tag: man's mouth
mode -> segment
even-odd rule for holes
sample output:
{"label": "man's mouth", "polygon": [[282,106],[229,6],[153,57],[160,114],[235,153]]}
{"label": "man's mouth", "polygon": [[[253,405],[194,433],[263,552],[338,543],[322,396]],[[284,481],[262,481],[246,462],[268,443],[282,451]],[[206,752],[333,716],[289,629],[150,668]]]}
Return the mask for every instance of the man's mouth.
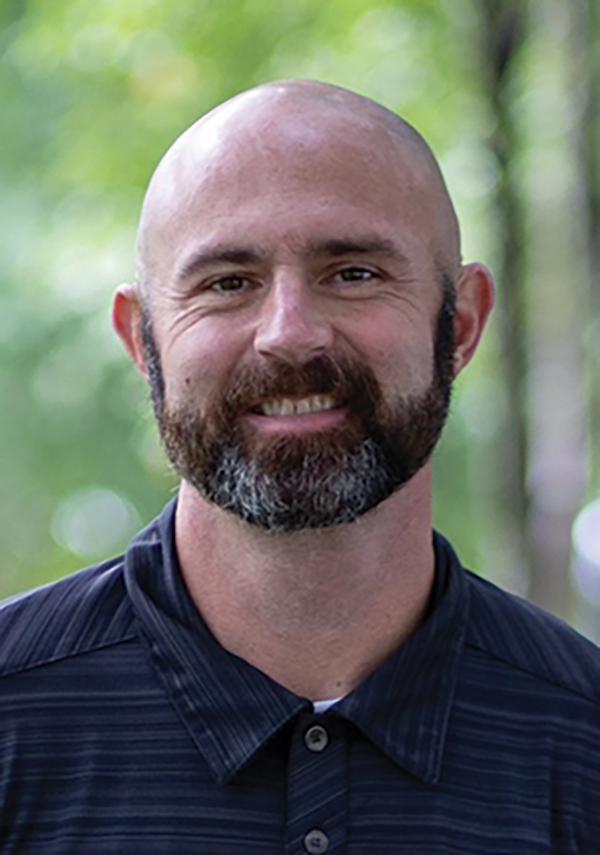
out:
{"label": "man's mouth", "polygon": [[266,401],[254,408],[254,412],[261,415],[272,416],[282,416],[301,415],[315,413],[333,409],[340,407],[342,403],[331,396],[327,395],[312,395],[296,400],[285,398],[279,398]]}

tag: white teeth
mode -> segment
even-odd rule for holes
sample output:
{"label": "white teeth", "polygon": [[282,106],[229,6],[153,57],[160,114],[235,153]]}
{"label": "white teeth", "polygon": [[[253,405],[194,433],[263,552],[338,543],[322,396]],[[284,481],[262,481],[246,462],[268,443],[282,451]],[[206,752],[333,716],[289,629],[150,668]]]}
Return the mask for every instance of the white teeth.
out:
{"label": "white teeth", "polygon": [[309,413],[312,411],[312,408],[310,399],[304,399],[296,402],[296,412],[300,414]]}
{"label": "white teeth", "polygon": [[311,413],[334,408],[338,404],[332,397],[324,395],[313,395],[295,402],[290,399],[281,399],[273,401],[269,401],[262,404],[259,409],[264,414],[270,416],[301,414]]}

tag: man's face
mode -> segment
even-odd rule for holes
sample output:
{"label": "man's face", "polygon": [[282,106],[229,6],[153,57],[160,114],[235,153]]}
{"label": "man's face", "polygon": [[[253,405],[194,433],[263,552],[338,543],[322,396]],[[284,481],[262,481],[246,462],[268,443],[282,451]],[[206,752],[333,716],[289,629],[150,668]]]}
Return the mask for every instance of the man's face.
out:
{"label": "man's face", "polygon": [[349,135],[347,125],[321,127],[290,121],[283,128],[266,120],[262,136],[230,136],[228,144],[209,145],[169,221],[160,229],[161,252],[152,293],[152,324],[146,312],[144,342],[155,410],[166,450],[176,470],[209,500],[264,528],[284,532],[349,522],[387,498],[425,464],[438,438],[447,412],[453,369],[452,298],[447,288],[444,300],[432,244],[434,204],[408,157],[404,162],[384,135],[366,130]]}

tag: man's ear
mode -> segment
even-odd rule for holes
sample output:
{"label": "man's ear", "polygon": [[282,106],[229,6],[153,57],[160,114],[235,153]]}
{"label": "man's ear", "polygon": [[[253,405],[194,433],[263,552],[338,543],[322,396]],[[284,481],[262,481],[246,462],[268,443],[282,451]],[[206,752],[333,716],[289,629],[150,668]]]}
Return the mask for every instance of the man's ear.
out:
{"label": "man's ear", "polygon": [[131,284],[122,284],[117,289],[114,296],[112,314],[113,326],[124,345],[130,357],[144,377],[148,379],[142,335],[142,329],[143,317],[141,301],[139,293],[135,286]]}
{"label": "man's ear", "polygon": [[456,285],[456,305],[454,323],[455,345],[454,370],[456,376],[470,361],[476,350],[495,300],[495,291],[492,275],[485,265],[478,263],[470,263],[461,268]]}

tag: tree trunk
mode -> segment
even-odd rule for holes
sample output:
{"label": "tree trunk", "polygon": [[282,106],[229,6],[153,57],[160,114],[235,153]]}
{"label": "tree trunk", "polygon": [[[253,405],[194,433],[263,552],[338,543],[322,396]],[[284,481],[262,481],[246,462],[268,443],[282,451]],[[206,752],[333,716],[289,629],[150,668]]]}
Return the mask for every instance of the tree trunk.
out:
{"label": "tree trunk", "polygon": [[588,365],[588,444],[589,486],[591,494],[600,494],[600,53],[597,49],[600,39],[600,10],[597,0],[574,0],[572,7],[574,54],[581,59],[575,66],[573,78],[573,90],[579,93],[582,101],[579,127],[579,158],[584,211],[586,224],[584,249],[587,259],[586,269],[588,290],[587,299],[591,321],[587,329],[585,342]]}
{"label": "tree trunk", "polygon": [[[570,580],[571,528],[585,485],[585,434],[582,339],[585,314],[582,304],[584,278],[577,238],[583,227],[582,185],[577,167],[577,151],[571,126],[575,91],[567,85],[574,59],[565,36],[576,31],[574,16],[584,0],[566,5],[558,0],[550,0],[542,7],[517,0],[493,0],[483,5],[489,72],[489,97],[496,123],[491,143],[497,159],[499,177],[495,199],[498,245],[499,331],[508,413],[500,438],[502,522],[508,520],[509,549],[528,571],[527,595],[543,607],[563,617],[570,617]],[[521,67],[525,39],[528,68]],[[577,60],[585,62],[585,50]]]}
{"label": "tree trunk", "polygon": [[528,531],[529,499],[526,487],[528,449],[526,380],[528,371],[526,337],[524,224],[519,185],[514,169],[517,129],[510,107],[511,83],[524,34],[523,5],[519,0],[490,0],[482,5],[483,42],[488,73],[486,77],[487,95],[495,122],[490,144],[496,159],[498,174],[494,202],[494,228],[498,248],[495,275],[498,288],[496,315],[501,359],[499,367],[503,374],[507,417],[497,433],[499,441],[495,448],[494,480],[497,486],[494,511],[498,527],[499,546],[509,562],[518,564],[515,572],[503,567],[503,577],[517,579],[526,575],[530,564]]}
{"label": "tree trunk", "polygon": [[538,76],[526,96],[530,109],[524,119],[529,129],[529,163],[531,194],[531,230],[529,248],[530,329],[529,334],[530,372],[530,450],[529,473],[530,505],[529,528],[531,570],[530,599],[568,620],[571,616],[570,566],[572,521],[581,504],[586,480],[583,334],[587,317],[585,255],[580,235],[585,231],[584,214],[585,185],[579,164],[577,141],[577,110],[579,93],[576,69],[587,62],[586,51],[573,51],[572,37],[578,30],[576,17],[580,0],[565,5],[561,0],[550,0],[542,7],[530,3],[530,30],[537,43],[532,60]]}

